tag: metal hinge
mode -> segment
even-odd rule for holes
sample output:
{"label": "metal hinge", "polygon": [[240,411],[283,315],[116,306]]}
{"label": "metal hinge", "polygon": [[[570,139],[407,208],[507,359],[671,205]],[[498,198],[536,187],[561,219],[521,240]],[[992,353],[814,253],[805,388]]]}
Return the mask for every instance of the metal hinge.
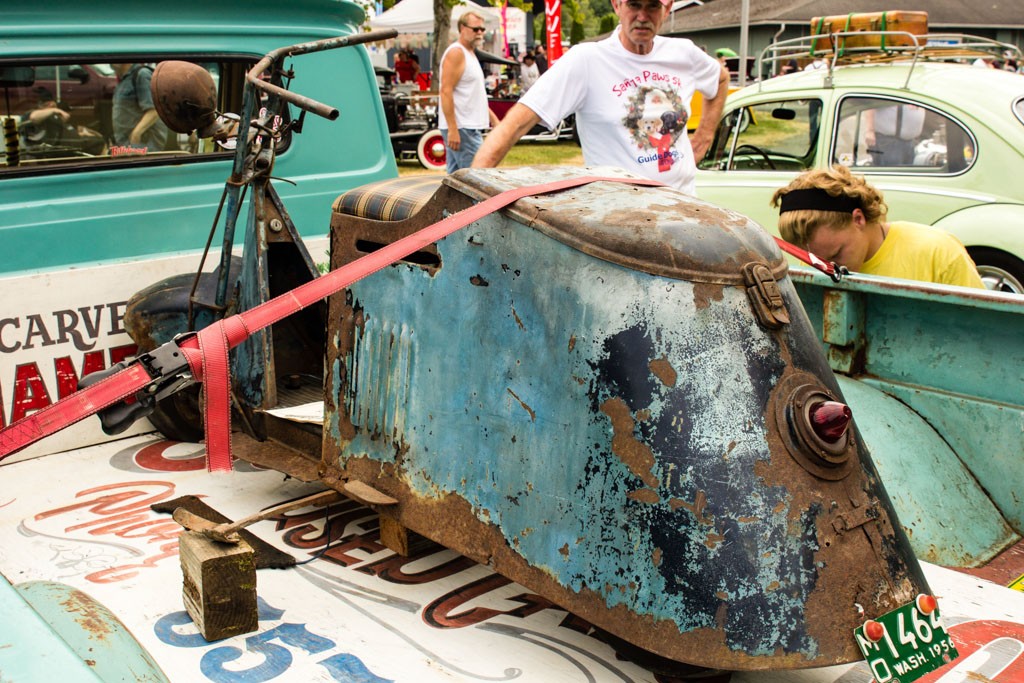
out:
{"label": "metal hinge", "polygon": [[748,296],[755,314],[762,325],[771,329],[777,329],[790,322],[790,318],[777,282],[771,271],[764,263],[756,262],[744,264],[743,271]]}

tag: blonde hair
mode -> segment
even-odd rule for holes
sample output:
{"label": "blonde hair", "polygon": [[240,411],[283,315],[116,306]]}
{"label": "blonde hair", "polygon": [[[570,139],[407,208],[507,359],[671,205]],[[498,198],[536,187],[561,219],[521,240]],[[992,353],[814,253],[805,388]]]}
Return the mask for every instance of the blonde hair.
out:
{"label": "blonde hair", "polygon": [[467,18],[471,16],[476,18],[483,23],[486,24],[486,21],[483,16],[474,11],[465,11],[460,17],[457,22],[457,26],[461,29],[463,27],[467,26]]}
{"label": "blonde hair", "polygon": [[[819,189],[834,197],[849,197],[857,200],[868,224],[883,222],[888,210],[881,192],[865,181],[863,177],[854,175],[846,166],[836,165],[830,169],[805,171],[787,186],[776,191],[771,200],[771,206],[779,207],[782,197],[794,190]],[[842,229],[851,223],[851,212],[802,209],[780,213],[778,226],[781,236],[787,241],[800,246],[806,246],[816,230],[822,227]]]}

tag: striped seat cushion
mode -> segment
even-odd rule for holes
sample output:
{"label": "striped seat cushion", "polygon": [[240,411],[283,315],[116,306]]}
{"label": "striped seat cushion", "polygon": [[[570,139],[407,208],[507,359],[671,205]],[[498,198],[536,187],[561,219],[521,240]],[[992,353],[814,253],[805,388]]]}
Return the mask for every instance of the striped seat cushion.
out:
{"label": "striped seat cushion", "polygon": [[443,176],[437,175],[417,175],[382,181],[355,188],[342,194],[335,200],[332,210],[336,213],[383,221],[401,221],[414,215],[424,206],[441,184]]}

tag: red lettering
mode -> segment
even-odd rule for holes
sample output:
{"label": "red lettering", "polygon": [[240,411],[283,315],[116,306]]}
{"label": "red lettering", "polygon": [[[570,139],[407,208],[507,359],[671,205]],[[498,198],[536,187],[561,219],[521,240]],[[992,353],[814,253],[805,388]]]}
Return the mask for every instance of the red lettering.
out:
{"label": "red lettering", "polygon": [[172,458],[166,456],[166,451],[175,446],[175,442],[160,441],[144,447],[135,454],[134,459],[137,465],[147,470],[165,472],[197,471],[205,468],[205,451],[194,452],[184,456]]}
{"label": "red lettering", "polygon": [[333,546],[323,553],[322,559],[347,567],[365,560],[367,558],[361,558],[348,554],[357,550],[372,554],[388,550],[375,539],[380,537],[376,533],[372,535],[368,534],[356,535],[350,540],[339,545]]}
{"label": "red lettering", "polygon": [[[114,515],[146,508],[171,496],[174,491],[174,483],[154,481],[155,482],[138,481],[110,484],[85,490],[76,494],[76,498],[98,494],[103,494],[96,497],[80,501],[70,505],[39,513],[35,517],[36,521],[79,509],[88,508],[89,512],[98,515]],[[106,493],[120,488],[129,489],[113,493]],[[133,503],[126,505],[117,504],[136,499]],[[146,491],[147,487],[157,491],[153,492]],[[140,487],[132,490],[131,487]]]}
{"label": "red lettering", "polygon": [[37,364],[33,362],[16,366],[11,422],[15,422],[25,417],[28,413],[45,407],[51,404],[52,402],[41,376]]}
{"label": "red lettering", "polygon": [[110,360],[111,365],[115,365],[130,357],[137,355],[138,349],[137,345],[133,343],[109,348]]}
{"label": "red lettering", "polygon": [[[356,570],[392,583],[407,585],[419,585],[449,577],[476,565],[476,563],[458,554],[453,559],[443,547],[427,540],[425,549],[406,557],[397,555],[360,567]],[[414,572],[407,572],[406,567],[415,564],[422,568]],[[421,561],[434,555],[438,562],[430,564]]]}
{"label": "red lettering", "polygon": [[[276,524],[276,531],[287,530],[281,539],[289,546],[302,549],[318,548],[344,536],[347,526],[355,521],[372,517],[376,514],[364,506],[351,500],[344,500],[323,510],[301,513],[287,513],[271,518]],[[327,519],[323,531],[314,524],[323,520]],[[330,538],[326,537],[328,528]]]}
{"label": "red lettering", "polygon": [[96,517],[64,528],[65,532],[86,530],[90,536],[112,535],[124,539],[141,539],[151,544],[159,544],[153,554],[136,563],[107,567],[87,575],[85,579],[98,583],[107,583],[125,580],[137,575],[139,569],[155,566],[159,561],[175,556],[178,551],[178,539],[181,529],[176,523],[164,516],[155,516],[149,508],[152,504],[173,496],[175,488],[171,482],[128,482],[106,485],[79,492],[75,498],[85,498],[76,503],[36,514],[34,519],[41,520],[76,511],[87,511]]}
{"label": "red lettering", "polygon": [[[58,399],[63,398],[77,391],[80,376],[76,371],[70,357],[61,357],[54,359],[55,375],[56,373]],[[91,373],[105,369],[103,351],[86,352],[83,357],[81,377]]]}
{"label": "red lettering", "polygon": [[497,616],[506,615],[523,618],[547,608],[561,609],[543,597],[533,594],[520,594],[508,599],[521,604],[510,610],[499,610],[483,607],[475,607],[454,615],[459,608],[474,599],[512,583],[509,579],[497,574],[492,574],[448,593],[432,602],[424,609],[423,618],[426,623],[436,628],[460,628],[477,624]]}

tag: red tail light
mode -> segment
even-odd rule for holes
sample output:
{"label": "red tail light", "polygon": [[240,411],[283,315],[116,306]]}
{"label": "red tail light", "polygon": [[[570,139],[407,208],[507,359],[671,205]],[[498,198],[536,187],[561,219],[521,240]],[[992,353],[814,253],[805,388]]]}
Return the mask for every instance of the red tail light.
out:
{"label": "red tail light", "polygon": [[928,615],[935,611],[937,607],[937,601],[935,597],[927,594],[921,594],[916,599],[916,605],[919,611],[923,614]]}
{"label": "red tail light", "polygon": [[885,635],[885,627],[880,623],[873,620],[868,620],[864,623],[863,630],[864,634],[871,642],[879,642]]}
{"label": "red tail light", "polygon": [[822,401],[809,406],[809,414],[811,426],[815,434],[824,441],[830,444],[835,444],[841,439],[848,429],[852,417],[852,413],[849,407],[842,403],[834,401]]}

